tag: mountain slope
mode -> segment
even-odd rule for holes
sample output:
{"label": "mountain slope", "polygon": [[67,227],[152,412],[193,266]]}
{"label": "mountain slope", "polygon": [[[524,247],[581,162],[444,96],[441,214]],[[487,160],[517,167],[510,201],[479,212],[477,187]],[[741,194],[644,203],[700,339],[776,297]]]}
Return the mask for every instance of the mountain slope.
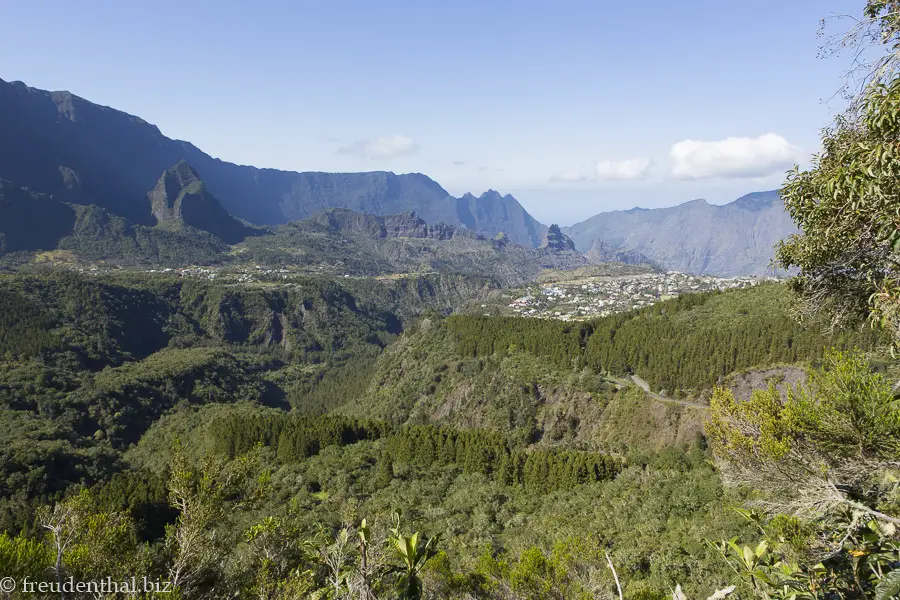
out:
{"label": "mountain slope", "polygon": [[610,262],[615,262],[633,265],[649,265],[658,268],[650,259],[638,251],[627,249],[613,248],[605,244],[601,238],[598,238],[590,249],[585,254],[587,259],[594,264],[600,264]]}
{"label": "mountain slope", "polygon": [[557,367],[542,357],[531,355],[519,348],[507,348],[497,354],[475,357],[461,354],[451,328],[446,320],[423,319],[376,360],[368,388],[338,408],[338,412],[358,417],[375,418],[396,423],[432,423],[456,427],[527,431],[543,444],[557,444],[563,441],[591,444],[627,441],[645,447],[671,446],[693,441],[702,431],[702,412],[694,408],[668,405],[653,401],[637,390],[622,394],[616,393],[616,385],[589,370],[577,372]]}
{"label": "mountain slope", "polygon": [[648,210],[639,208],[603,213],[565,229],[580,251],[588,252],[599,242],[606,251],[630,250],[641,254],[665,268],[679,271],[724,276],[744,274],[765,274],[771,272],[769,264],[774,254],[774,246],[780,240],[796,231],[795,225],[784,209],[776,190],[751,194],[723,206],[710,205],[703,200],[696,200],[674,207]]}
{"label": "mountain slope", "polygon": [[59,240],[70,233],[75,223],[76,217],[73,208],[54,200],[46,194],[41,194],[19,187],[12,182],[0,179],[0,255],[11,252],[55,248]]}
{"label": "mountain slope", "polygon": [[182,161],[163,173],[153,190],[149,194],[152,215],[158,224],[176,228],[190,226],[210,233],[228,243],[240,242],[251,230],[235,219],[224,210],[216,198],[210,194],[194,169],[186,161]]}
{"label": "mountain slope", "polygon": [[552,224],[544,234],[540,246],[541,249],[546,249],[558,251],[576,251],[575,246],[573,241],[563,233],[558,225]]}
{"label": "mountain slope", "polygon": [[236,165],[212,157],[189,143],[170,139],[155,126],[127,113],[94,104],[68,92],[50,92],[27,87],[23,82],[0,82],[0,176],[32,189],[53,195],[58,200],[82,204],[95,204],[139,224],[155,224],[145,195],[156,183],[160,173],[183,160],[200,172],[208,189],[230,214],[255,224],[279,224],[302,219],[332,207],[344,207],[360,212],[384,215],[414,210],[430,223],[457,223],[491,236],[502,230],[517,243],[536,247],[542,228],[512,196],[495,197],[496,193],[456,199],[434,181],[422,174],[397,175],[390,172],[348,173],[291,172]]}
{"label": "mountain slope", "polygon": [[464,227],[440,223],[432,225],[413,212],[384,216],[357,213],[346,209],[330,209],[308,219],[276,227],[270,234],[249,238],[237,248],[236,256],[241,260],[270,265],[331,266],[333,272],[368,276],[420,272],[456,273],[488,277],[506,285],[517,285],[534,278],[544,269],[571,269],[587,264],[585,257],[564,243],[559,247],[531,248],[511,243],[503,234],[489,239]]}
{"label": "mountain slope", "polygon": [[76,215],[76,221],[70,234],[59,241],[58,249],[71,251],[82,260],[113,262],[120,265],[164,266],[181,266],[193,264],[213,264],[221,261],[228,247],[221,239],[208,232],[187,226],[172,229],[168,228],[136,225],[125,219],[96,206],[71,205]]}
{"label": "mountain slope", "polygon": [[220,261],[227,247],[220,239],[207,232],[188,226],[170,229],[137,225],[123,217],[111,214],[101,207],[63,203],[45,194],[37,193],[0,179],[0,256],[14,252],[66,250],[85,260],[113,260],[120,264],[177,265],[196,263],[207,264]]}
{"label": "mountain slope", "polygon": [[468,228],[483,234],[492,236],[502,232],[506,234],[514,243],[534,247],[540,244],[542,234],[548,229],[532,217],[512,195],[501,196],[499,192],[489,190],[478,197],[468,193],[457,199],[457,219]]}
{"label": "mountain slope", "polygon": [[18,251],[17,260],[28,252],[65,250],[64,260],[105,261],[112,264],[175,267],[190,265],[231,265],[239,270],[254,265],[292,267],[291,271],[326,273],[334,275],[376,276],[431,272],[481,276],[496,283],[518,285],[535,278],[543,269],[568,269],[583,266],[588,262],[554,225],[555,237],[537,249],[514,244],[503,234],[491,240],[460,225],[429,224],[413,212],[384,216],[360,213],[345,209],[329,209],[310,218],[271,228],[252,228],[232,218],[206,190],[204,183],[185,161],[165,171],[148,197],[157,226],[138,225],[99,206],[63,203],[0,179],[0,256]]}

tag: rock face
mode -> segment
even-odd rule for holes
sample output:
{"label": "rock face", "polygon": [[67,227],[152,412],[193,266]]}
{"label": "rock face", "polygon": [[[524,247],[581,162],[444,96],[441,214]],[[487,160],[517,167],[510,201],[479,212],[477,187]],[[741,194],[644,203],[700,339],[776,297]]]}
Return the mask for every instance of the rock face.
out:
{"label": "rock face", "polygon": [[448,240],[460,237],[477,238],[476,233],[444,223],[430,225],[413,211],[394,215],[381,216],[359,213],[345,209],[330,209],[311,218],[313,222],[334,231],[348,234],[363,235],[373,238],[413,238],[443,240]]}
{"label": "rock face", "polygon": [[649,210],[637,208],[631,210],[602,213],[564,230],[575,242],[576,248],[587,253],[599,242],[602,248],[611,248],[617,252],[626,250],[640,253],[663,268],[685,272],[722,276],[771,274],[774,248],[778,241],[798,231],[784,207],[776,190],[750,194],[723,206],[711,205],[703,200],[695,200],[675,207]]}
{"label": "rock face", "polygon": [[248,228],[228,214],[219,203],[207,190],[196,171],[185,160],[164,172],[153,189],[148,195],[150,202],[152,216],[156,219],[157,224],[171,226],[187,225],[211,233],[227,243],[237,243],[246,237]]}
{"label": "rock face", "polygon": [[385,216],[361,214],[345,209],[330,209],[308,219],[274,227],[267,234],[248,239],[239,255],[243,260],[264,264],[296,264],[340,265],[352,274],[374,276],[388,274],[431,272],[476,275],[504,285],[518,285],[536,278],[543,269],[568,269],[583,266],[588,262],[582,254],[572,249],[570,244],[562,243],[561,249],[531,248],[510,242],[506,235],[498,234],[491,238],[475,233],[465,227],[440,223],[432,225],[413,212]]}
{"label": "rock face", "polygon": [[649,265],[659,268],[650,258],[635,250],[615,248],[606,245],[601,239],[597,239],[586,255],[587,260],[594,264],[613,262],[635,265]]}
{"label": "rock face", "polygon": [[[456,204],[458,221],[469,229],[488,236],[504,233],[515,243],[536,248],[540,243],[544,232],[547,228],[532,217],[511,194],[503,195],[493,190],[489,190],[478,197],[468,193],[457,199]],[[426,217],[430,222],[434,222]]]}
{"label": "rock face", "polygon": [[390,215],[412,210],[428,222],[461,225],[490,237],[503,230],[514,242],[536,248],[544,227],[530,216],[515,198],[490,191],[477,198],[471,195],[455,199],[436,182],[421,174],[398,175],[390,172],[348,173],[292,172],[236,165],[214,158],[187,142],[169,139],[155,126],[127,113],[94,104],[68,92],[50,92],[0,80],[0,176],[65,202],[95,204],[139,224],[152,225],[155,221],[146,201],[146,191],[154,187],[161,172],[184,160],[201,173],[207,190],[229,214],[256,224],[280,224],[309,217],[329,208],[341,207],[363,213]]}
{"label": "rock face", "polygon": [[574,242],[562,232],[558,225],[552,224],[542,236],[542,242],[538,250],[542,260],[541,264],[544,269],[569,270],[578,268],[588,264],[586,257],[575,249]]}
{"label": "rock face", "polygon": [[548,249],[554,251],[575,251],[575,244],[569,237],[562,233],[558,225],[552,224],[542,237],[542,241],[540,247],[542,249]]}
{"label": "rock face", "polygon": [[17,251],[66,250],[85,260],[108,260],[127,265],[139,264],[176,266],[193,263],[208,263],[221,260],[227,247],[222,240],[196,228],[154,227],[136,225],[95,205],[87,206],[60,202],[45,194],[36,193],[0,179],[0,256]]}

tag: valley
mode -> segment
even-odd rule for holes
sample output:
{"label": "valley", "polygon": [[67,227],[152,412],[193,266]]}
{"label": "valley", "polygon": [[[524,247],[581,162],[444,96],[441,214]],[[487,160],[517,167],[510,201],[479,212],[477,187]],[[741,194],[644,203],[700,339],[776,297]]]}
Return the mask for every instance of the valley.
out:
{"label": "valley", "polygon": [[[710,421],[720,414],[719,395],[788,394],[785,381],[812,381],[836,352],[861,353],[875,376],[897,377],[883,332],[857,326],[831,331],[795,320],[787,282],[759,266],[762,254],[736,259],[720,249],[682,272],[662,268],[661,253],[638,243],[599,241],[583,252],[584,229],[529,226],[527,244],[486,221],[427,222],[416,210],[374,215],[335,205],[290,222],[257,225],[230,215],[195,168],[183,160],[164,170],[146,195],[152,219],[111,205],[77,204],[8,182],[0,182],[0,532],[0,574],[41,579],[53,572],[49,528],[61,518],[78,545],[60,559],[75,578],[145,569],[175,579],[184,598],[204,598],[208,589],[238,597],[351,599],[359,588],[407,600],[416,595],[390,595],[397,567],[370,573],[355,562],[362,555],[389,564],[398,543],[429,553],[414,575],[433,598],[502,600],[607,597],[616,584],[612,571],[599,569],[601,552],[628,576],[627,598],[661,600],[675,585],[694,595],[710,594],[732,578],[729,564],[706,539],[752,539],[756,532],[732,507],[746,502],[752,492],[729,486],[709,454]],[[328,597],[328,564],[344,573],[341,591]],[[403,530],[420,532],[442,549],[431,552]],[[727,226],[709,230],[710,240],[744,224],[739,214]],[[764,210],[769,198],[727,210]],[[705,274],[734,268],[743,274],[724,277]],[[382,542],[368,542],[370,522]],[[363,545],[350,551],[354,534]]]}
{"label": "valley", "polygon": [[[709,536],[740,535],[745,526],[722,509],[731,501],[701,452],[708,407],[702,393],[726,374],[761,365],[817,364],[827,343],[878,351],[878,337],[864,332],[827,339],[791,320],[780,282],[690,293],[639,309],[573,324],[555,320],[451,314],[455,308],[508,292],[467,276],[428,274],[391,278],[299,276],[242,282],[191,271],[159,273],[128,270],[79,273],[66,269],[0,276],[0,466],[0,528],[25,535],[39,503],[65,498],[78,489],[89,488],[94,509],[130,515],[142,539],[161,544],[175,515],[168,507],[166,480],[181,461],[211,469],[248,469],[240,489],[262,476],[268,483],[259,491],[261,505],[242,507],[210,490],[193,501],[214,503],[226,530],[241,531],[272,511],[289,527],[338,526],[362,513],[379,520],[396,508],[410,528],[446,533],[450,547],[485,546],[510,557],[578,538],[577,515],[591,514],[615,548],[632,547],[639,562],[653,556],[661,534],[671,546],[706,560],[705,575],[687,589],[708,589],[727,575],[689,531]],[[675,577],[686,586],[684,575],[635,569],[631,584],[663,588]],[[682,276],[647,273],[615,276],[614,281],[659,281],[695,285]],[[470,558],[448,558],[447,569],[483,569]],[[631,531],[649,517],[657,532],[637,540]],[[611,264],[606,272],[635,272],[643,268]],[[433,585],[450,585],[449,574],[432,573]],[[639,512],[624,511],[623,501],[642,505]],[[584,547],[569,560],[591,560]],[[550,271],[543,276],[554,281],[566,272]]]}
{"label": "valley", "polygon": [[[0,599],[143,600],[893,600],[900,598],[900,192],[900,2],[870,0],[841,46],[885,50],[858,94],[845,85],[841,112],[809,160],[815,76],[793,44],[812,5],[622,6],[493,6],[318,3],[203,7],[162,2],[159,6],[10,6],[11,22],[0,43],[10,64],[42,81],[81,85],[95,100],[0,79]],[[97,581],[161,581],[171,592],[95,589]],[[779,43],[761,48],[760,30]],[[651,44],[675,36],[662,52]]]}

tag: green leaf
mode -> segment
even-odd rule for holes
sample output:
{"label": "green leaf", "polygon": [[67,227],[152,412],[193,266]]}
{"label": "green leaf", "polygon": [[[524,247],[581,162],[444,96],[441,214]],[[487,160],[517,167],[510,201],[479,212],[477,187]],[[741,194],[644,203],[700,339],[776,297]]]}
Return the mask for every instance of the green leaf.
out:
{"label": "green leaf", "polygon": [[900,593],[900,568],[889,572],[880,580],[875,590],[875,600],[888,600],[892,598],[896,598]]}

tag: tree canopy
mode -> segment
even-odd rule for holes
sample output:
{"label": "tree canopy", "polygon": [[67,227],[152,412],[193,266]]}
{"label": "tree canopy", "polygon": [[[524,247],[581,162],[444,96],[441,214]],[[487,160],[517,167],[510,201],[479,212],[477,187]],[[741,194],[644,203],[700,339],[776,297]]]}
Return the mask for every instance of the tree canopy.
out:
{"label": "tree canopy", "polygon": [[801,231],[780,244],[775,257],[780,266],[798,271],[791,285],[800,298],[800,313],[808,316],[826,314],[834,327],[868,318],[889,330],[896,340],[900,338],[900,179],[900,79],[896,75],[897,60],[900,55],[900,5],[894,0],[869,0],[864,12],[865,18],[842,40],[842,45],[884,44],[887,50],[880,59],[862,66],[866,70],[864,90],[852,100],[850,109],[822,132],[822,152],[815,156],[809,169],[801,170],[797,167],[789,173],[782,194],[786,207]]}

